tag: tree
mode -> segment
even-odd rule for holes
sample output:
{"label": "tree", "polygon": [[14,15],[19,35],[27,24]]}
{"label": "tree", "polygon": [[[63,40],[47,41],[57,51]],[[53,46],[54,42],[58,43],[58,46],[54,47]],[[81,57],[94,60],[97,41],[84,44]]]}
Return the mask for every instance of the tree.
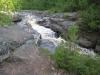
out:
{"label": "tree", "polygon": [[0,11],[4,11],[9,12],[16,10],[15,9],[14,5],[13,0],[0,0]]}

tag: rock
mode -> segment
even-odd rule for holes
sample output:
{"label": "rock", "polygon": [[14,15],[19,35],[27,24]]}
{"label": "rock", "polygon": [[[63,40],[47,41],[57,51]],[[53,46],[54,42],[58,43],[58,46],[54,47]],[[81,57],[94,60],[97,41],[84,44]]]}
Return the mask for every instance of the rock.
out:
{"label": "rock", "polygon": [[85,38],[79,38],[77,41],[78,44],[83,47],[88,48],[93,48],[94,46],[94,44],[92,42]]}
{"label": "rock", "polygon": [[95,52],[100,53],[100,45],[96,45]]}
{"label": "rock", "polygon": [[35,56],[38,50],[36,46],[34,45],[34,41],[31,40],[29,41],[23,45],[16,49],[15,53],[14,51],[14,56],[18,58],[25,59],[31,59],[36,58],[32,56]]}
{"label": "rock", "polygon": [[48,50],[52,53],[54,53],[54,51],[56,47],[54,43],[47,39],[46,41],[46,39],[42,39],[40,43],[40,47]]}
{"label": "rock", "polygon": [[70,13],[66,13],[64,14],[64,18],[65,18],[71,21],[76,21],[78,18],[78,16],[76,12],[68,12]]}
{"label": "rock", "polygon": [[12,41],[8,39],[4,38],[0,38],[0,62],[1,62],[11,56],[13,52],[16,48],[20,46],[20,44],[15,41]]}
{"label": "rock", "polygon": [[10,26],[6,28],[1,27],[0,30],[0,37],[6,38],[11,40],[14,41],[21,43],[23,42],[24,44],[25,41],[30,39],[34,39],[33,35],[31,33],[27,32],[20,27],[16,25],[11,25],[13,26]]}
{"label": "rock", "polygon": [[56,24],[52,24],[50,27],[53,31],[63,33],[64,31],[63,27],[60,26]]}
{"label": "rock", "polygon": [[64,18],[64,13],[56,13],[54,14],[50,15],[54,18]]}
{"label": "rock", "polygon": [[22,18],[20,15],[16,14],[12,17],[12,22],[16,22],[14,23],[19,22],[23,19]]}
{"label": "rock", "polygon": [[55,17],[57,18],[47,17],[43,17],[45,18],[41,18],[40,21],[39,19],[37,23],[48,28],[49,28],[58,33],[63,34],[63,32],[66,32],[69,26],[76,23],[77,22],[72,21],[68,21],[62,18],[59,18]]}
{"label": "rock", "polygon": [[65,30],[67,30],[69,26],[70,26],[76,23],[77,22],[69,21],[65,21],[61,22],[61,24]]}
{"label": "rock", "polygon": [[100,40],[97,40],[96,49],[95,47],[95,52],[100,53]]}
{"label": "rock", "polygon": [[26,43],[26,41],[33,39],[31,40],[35,39],[34,38],[32,34],[25,31],[23,29],[16,25],[12,25],[14,26],[10,26],[6,28],[1,27],[0,30],[0,62],[1,62],[7,58],[9,58],[12,54],[14,50],[17,50],[15,49]]}

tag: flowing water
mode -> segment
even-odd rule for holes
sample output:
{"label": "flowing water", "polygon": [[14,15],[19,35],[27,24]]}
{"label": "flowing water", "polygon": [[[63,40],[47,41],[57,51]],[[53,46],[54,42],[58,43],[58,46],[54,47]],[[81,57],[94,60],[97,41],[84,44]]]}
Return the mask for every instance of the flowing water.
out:
{"label": "flowing water", "polygon": [[34,15],[26,13],[22,13],[22,14],[24,17],[24,19],[22,20],[23,21],[17,24],[19,25],[27,31],[32,33],[36,40],[35,39],[36,45],[39,41],[39,45],[41,48],[45,48],[52,52],[54,52],[54,49],[63,41],[65,41],[60,37],[56,37],[56,33],[52,30],[49,28],[43,27],[45,26],[39,26],[41,25],[37,24],[37,21],[42,20],[40,18]]}
{"label": "flowing water", "polygon": [[[65,42],[65,40],[60,37],[56,37],[56,32],[55,32],[49,28],[47,28],[38,24],[37,21],[43,20],[40,18],[42,17],[38,17],[30,13],[22,12],[24,13],[21,13],[19,14],[23,16],[23,20],[19,23],[17,24],[26,30],[27,31],[33,34],[33,35],[35,39],[35,43],[38,44],[39,42],[39,47],[47,49],[51,52],[54,52],[56,47],[63,41]],[[96,54],[92,51],[85,48],[83,48],[77,45],[75,45],[79,50],[80,48],[80,54],[85,54],[94,55]]]}

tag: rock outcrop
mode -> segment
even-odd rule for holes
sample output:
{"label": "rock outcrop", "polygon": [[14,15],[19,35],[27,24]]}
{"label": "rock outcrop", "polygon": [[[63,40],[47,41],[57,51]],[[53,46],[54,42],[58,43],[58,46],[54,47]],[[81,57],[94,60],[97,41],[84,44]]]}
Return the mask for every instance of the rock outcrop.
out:
{"label": "rock outcrop", "polygon": [[15,50],[19,47],[25,43],[27,43],[25,42],[31,39],[34,39],[33,35],[27,32],[26,32],[20,28],[20,27],[16,25],[11,25],[13,26],[10,26],[6,28],[1,27],[0,30],[0,62],[1,62],[9,57],[13,54],[14,50]]}
{"label": "rock outcrop", "polygon": [[[40,18],[37,19],[37,22],[38,24],[47,28],[49,28],[56,32],[58,38],[59,35],[62,35],[65,39],[66,35],[64,34],[67,34],[67,31],[70,25],[71,26],[73,24],[77,24],[77,23],[79,19],[79,18],[76,12],[70,13],[60,13],[50,14],[46,12],[38,11],[30,11],[30,13],[33,15],[35,15]],[[100,32],[98,33],[93,33],[89,32],[89,33],[82,31],[82,33],[81,31],[78,39],[77,42],[80,46],[87,48],[92,49],[97,52],[99,52],[100,51],[99,44],[96,42],[99,40],[100,36],[99,37]],[[22,15],[23,17],[23,13],[26,14],[23,12],[22,11]],[[27,11],[28,12],[29,14],[29,11]]]}

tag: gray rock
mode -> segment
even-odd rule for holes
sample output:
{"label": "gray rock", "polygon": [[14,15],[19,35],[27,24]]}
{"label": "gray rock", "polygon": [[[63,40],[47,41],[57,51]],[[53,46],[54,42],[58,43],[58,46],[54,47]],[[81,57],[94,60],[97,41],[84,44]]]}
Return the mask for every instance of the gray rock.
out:
{"label": "gray rock", "polygon": [[96,52],[100,53],[100,40],[97,40],[97,42],[95,50]]}
{"label": "gray rock", "polygon": [[61,21],[61,26],[62,24],[63,28],[67,30],[69,26],[70,26],[76,23],[77,22],[69,21],[63,21],[62,23]]}
{"label": "gray rock", "polygon": [[95,52],[100,53],[100,45],[96,45]]}
{"label": "gray rock", "polygon": [[61,32],[65,32],[64,31],[63,27],[60,26],[56,24],[52,24],[50,27],[53,31],[63,33]]}
{"label": "gray rock", "polygon": [[9,40],[4,38],[0,38],[0,62],[1,62],[11,56],[13,52],[16,48],[20,46],[20,44],[14,41]]}
{"label": "gray rock", "polygon": [[45,18],[40,18],[42,19],[37,22],[37,23],[48,28],[51,28],[53,31],[58,32],[63,34],[63,32],[66,32],[69,26],[76,23],[77,22],[72,21],[68,21],[62,18],[59,18],[55,17],[57,18],[47,17],[43,17]]}
{"label": "gray rock", "polygon": [[18,48],[16,50],[13,55],[18,58],[25,59],[29,59],[27,60],[31,59],[34,59],[35,58],[34,55],[35,57],[37,50],[38,52],[38,48],[34,45],[34,41],[30,41],[32,40],[28,41],[28,43],[26,43]]}
{"label": "gray rock", "polygon": [[20,22],[22,19],[21,15],[15,14],[14,16],[13,14],[12,21],[13,22]]}
{"label": "gray rock", "polygon": [[0,62],[1,62],[6,59],[10,57],[13,53],[14,49],[15,50],[22,45],[26,43],[26,41],[31,40],[35,39],[34,38],[32,34],[25,31],[23,29],[16,25],[12,25],[14,26],[10,26],[6,28],[1,27],[0,30]]}
{"label": "gray rock", "polygon": [[77,41],[78,44],[83,47],[88,48],[92,48],[94,44],[92,42],[85,38],[79,38]]}
{"label": "gray rock", "polygon": [[100,45],[100,38],[98,41],[97,39],[97,44]]}
{"label": "gray rock", "polygon": [[40,47],[48,50],[52,53],[54,53],[56,47],[53,42],[49,41],[51,40],[42,39],[40,43]]}
{"label": "gray rock", "polygon": [[78,20],[78,17],[77,12],[67,12],[69,13],[64,13],[64,18],[65,18],[70,21],[74,21]]}
{"label": "gray rock", "polygon": [[0,37],[9,39],[13,41],[19,42],[20,43],[24,42],[29,39],[32,39],[33,37],[33,35],[31,33],[27,32],[20,27],[16,25],[13,25],[6,28],[2,28],[4,27],[0,28]]}

